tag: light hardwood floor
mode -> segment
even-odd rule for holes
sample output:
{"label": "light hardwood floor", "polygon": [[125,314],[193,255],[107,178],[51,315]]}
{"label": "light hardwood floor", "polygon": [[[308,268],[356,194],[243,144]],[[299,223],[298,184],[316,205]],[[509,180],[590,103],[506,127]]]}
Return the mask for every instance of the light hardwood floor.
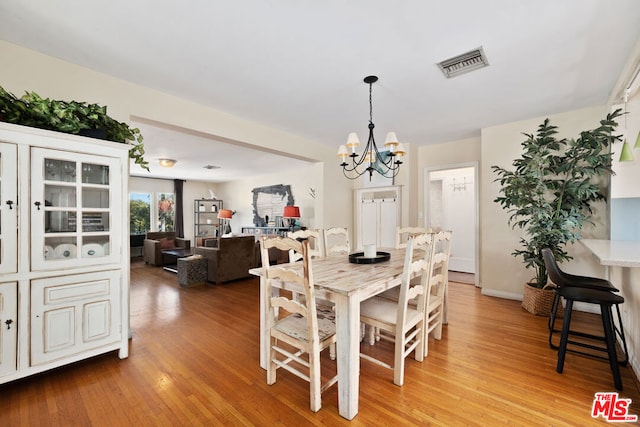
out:
{"label": "light hardwood floor", "polygon": [[[604,419],[592,420],[590,413],[595,391],[614,391],[610,371],[606,362],[572,354],[567,356],[564,374],[555,373],[556,352],[547,346],[546,318],[531,316],[521,308],[519,302],[483,296],[474,286],[451,282],[449,324],[445,327],[442,341],[431,341],[429,355],[422,364],[410,358],[407,362],[404,387],[392,384],[392,372],[362,360],[360,382],[360,413],[350,422],[340,417],[337,410],[337,387],[333,387],[323,394],[323,407],[317,414],[308,410],[308,387],[305,382],[285,372],[280,374],[275,385],[267,386],[265,371],[259,368],[258,329],[258,280],[251,279],[215,286],[179,288],[174,274],[138,262],[132,264],[131,315],[133,336],[128,360],[119,360],[115,352],[33,377],[0,386],[0,426],[39,426],[50,425],[97,426],[164,425],[168,426],[225,425],[345,425],[360,426],[437,425],[444,426],[467,425],[485,426],[508,425],[603,425]],[[640,393],[630,366],[622,369],[624,389],[620,396],[632,399],[631,414],[640,414]],[[383,342],[373,347],[363,344],[362,349],[391,357],[391,346]],[[597,316],[580,312],[576,317],[584,325],[597,325]],[[335,366],[325,353],[322,367],[329,373]]]}

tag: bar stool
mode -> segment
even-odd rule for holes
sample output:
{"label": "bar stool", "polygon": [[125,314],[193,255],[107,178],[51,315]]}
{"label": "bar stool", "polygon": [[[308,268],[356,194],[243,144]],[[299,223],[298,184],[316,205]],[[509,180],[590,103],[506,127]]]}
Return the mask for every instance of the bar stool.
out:
{"label": "bar stool", "polygon": [[[611,292],[620,292],[608,280],[594,277],[573,275],[562,271],[559,267],[552,252],[548,247],[541,250],[547,272],[552,282],[558,287],[573,287]],[[548,325],[549,329],[549,344],[551,348],[558,349],[559,347],[552,343],[553,333],[559,331],[555,329],[555,321],[560,300],[560,296],[556,291],[554,298]],[[622,344],[624,352],[624,359],[619,363],[625,366],[628,362],[628,352],[622,324],[622,320],[619,305],[616,303],[616,309],[619,328],[614,324],[615,337],[618,336]],[[579,332],[571,332],[575,335],[583,335]]]}
{"label": "bar stool", "polygon": [[[624,302],[624,298],[611,292],[599,290],[574,287],[556,287],[556,293],[566,299],[566,304],[560,343],[558,351],[558,358],[556,371],[562,374],[568,344],[571,344],[596,350],[605,351],[608,355],[609,364],[613,375],[615,388],[620,391],[623,389],[617,357],[615,338],[615,326],[612,315],[612,305],[618,306]],[[574,301],[600,305],[602,322],[604,331],[604,337],[582,333],[578,335],[589,338],[595,340],[601,340],[605,342],[606,347],[604,348],[581,342],[573,341],[569,339],[569,335],[577,335],[570,330],[570,325],[573,305]]]}

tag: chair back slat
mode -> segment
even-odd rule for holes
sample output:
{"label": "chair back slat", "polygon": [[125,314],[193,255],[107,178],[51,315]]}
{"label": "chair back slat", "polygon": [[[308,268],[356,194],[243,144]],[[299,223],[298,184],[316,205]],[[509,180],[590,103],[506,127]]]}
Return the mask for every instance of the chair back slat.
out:
{"label": "chair back slat", "polygon": [[341,227],[333,227],[324,230],[324,243],[325,255],[328,256],[335,254],[349,254],[351,250],[350,242],[347,228]]}
{"label": "chair back slat", "polygon": [[431,230],[425,228],[417,227],[400,227],[398,226],[396,230],[396,248],[399,249],[406,248],[409,237],[421,234],[427,233]]}
{"label": "chair back slat", "polygon": [[[287,237],[296,240],[307,240],[309,243],[309,253],[311,258],[322,258],[325,256],[323,239],[319,230],[308,230],[300,230],[293,232],[287,232]],[[289,261],[293,262],[301,260],[301,253],[298,251],[293,249],[289,251]]]}
{"label": "chair back slat", "polygon": [[427,277],[431,259],[433,252],[433,239],[431,234],[425,233],[410,236],[406,248],[404,265],[398,303],[397,321],[396,325],[404,325],[411,300],[417,300],[416,309],[421,312],[424,312],[426,304]]}

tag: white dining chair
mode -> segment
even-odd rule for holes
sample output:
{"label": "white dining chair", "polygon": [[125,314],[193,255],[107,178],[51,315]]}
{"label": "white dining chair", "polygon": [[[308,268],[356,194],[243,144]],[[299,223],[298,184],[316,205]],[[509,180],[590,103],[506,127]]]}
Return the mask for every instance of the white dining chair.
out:
{"label": "white dining chair", "polygon": [[[315,230],[308,229],[304,230],[300,230],[293,232],[287,232],[287,237],[294,239],[300,240],[304,239],[309,241],[309,253],[312,258],[322,258],[325,256],[324,243],[320,230]],[[292,250],[289,253],[289,262],[294,262],[300,260],[301,256]]]}
{"label": "white dining chair", "polygon": [[[266,341],[270,343],[267,355],[267,383],[271,385],[277,382],[277,369],[281,368],[309,382],[310,392],[310,409],[316,413],[321,407],[321,393],[337,381],[337,374],[322,384],[320,354],[325,349],[336,343],[335,317],[332,311],[322,313],[316,309],[312,262],[309,249],[309,242],[279,237],[271,238],[263,237],[260,242],[265,284],[264,288],[267,313]],[[276,248],[283,251],[294,250],[301,255],[301,269],[284,268],[279,265],[269,266],[269,248]],[[281,281],[296,287],[305,296],[304,301],[297,301],[282,295],[274,296],[272,281]]]}
{"label": "white dining chair", "polygon": [[[440,231],[436,233],[432,233],[433,239],[434,252],[431,261],[432,265],[429,271],[429,295],[427,299],[427,307],[425,311],[427,327],[425,329],[427,335],[425,338],[425,358],[428,354],[428,341],[429,333],[435,339],[440,340],[442,335],[442,326],[448,322],[447,315],[448,281],[448,264],[450,260],[452,231]],[[379,294],[379,297],[388,299],[394,301],[398,301],[400,290],[396,287]],[[366,331],[367,341],[372,345],[380,339],[378,330],[370,329]],[[415,306],[417,301],[413,300],[408,303]]]}
{"label": "white dining chair", "polygon": [[330,256],[334,254],[349,254],[351,251],[349,236],[347,228],[341,227],[333,227],[324,230],[323,234],[324,236],[324,247],[326,256]]}
{"label": "white dining chair", "polygon": [[448,267],[450,256],[452,231],[441,231],[433,234],[433,254],[428,276],[429,278],[428,286],[429,290],[426,301],[424,337],[425,353],[425,358],[428,354],[429,335],[431,334],[435,340],[441,340],[443,324],[447,322],[446,315],[448,292]]}
{"label": "white dining chair", "polygon": [[[321,230],[315,230],[307,229],[293,232],[287,232],[287,237],[300,241],[305,239],[309,244],[309,256],[312,258],[322,258],[325,256],[324,245],[324,241]],[[317,310],[325,315],[329,315],[335,311],[335,306],[332,302],[322,299],[316,298],[316,304]],[[301,260],[301,254],[297,253],[293,248],[289,252],[289,262],[297,262]],[[300,302],[304,301],[305,295],[298,292],[292,291],[293,299]],[[336,353],[335,345],[330,345],[330,358],[335,361]]]}
{"label": "white dining chair", "polygon": [[415,235],[422,234],[430,232],[430,229],[419,227],[400,227],[398,226],[396,230],[396,248],[399,249],[405,248],[408,240],[410,236]]}
{"label": "white dining chair", "polygon": [[[416,361],[422,361],[424,357],[425,318],[428,278],[428,272],[431,264],[430,260],[433,250],[431,234],[419,234],[408,239],[398,301],[392,301],[388,299],[375,296],[362,302],[360,308],[361,312],[360,321],[369,327],[378,330],[380,338],[394,342],[394,356],[393,365],[375,357],[361,353],[361,358],[365,359],[394,371],[394,384],[402,386],[404,382],[404,374],[405,358],[413,352]],[[410,305],[410,300],[416,300],[416,306]],[[419,280],[411,280],[418,277]]]}

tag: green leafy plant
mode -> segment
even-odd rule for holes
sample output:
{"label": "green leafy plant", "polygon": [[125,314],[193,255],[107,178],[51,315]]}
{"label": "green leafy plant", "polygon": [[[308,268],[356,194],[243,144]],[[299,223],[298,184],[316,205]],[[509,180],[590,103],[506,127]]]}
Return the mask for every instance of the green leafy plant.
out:
{"label": "green leafy plant", "polygon": [[621,110],[616,110],[605,118],[596,129],[583,131],[577,139],[556,139],[557,127],[550,124],[549,119],[545,119],[535,135],[524,133],[526,140],[521,144],[523,148],[521,157],[513,161],[514,171],[492,165],[492,170],[498,175],[495,181],[501,183],[500,196],[494,200],[510,213],[509,223],[512,227],[524,230],[525,236],[520,239],[522,249],[515,250],[511,255],[523,258],[526,268],[534,268],[536,272],[534,287],[543,288],[547,282],[547,274],[540,250],[549,246],[558,261],[572,259],[565,249],[565,245],[581,238],[580,231],[585,223],[591,223],[592,204],[597,201],[607,201],[602,186],[594,177],[612,174],[611,163],[612,156],[608,147],[621,137],[612,135],[617,125],[615,119],[621,115]]}
{"label": "green leafy plant", "polygon": [[131,128],[125,123],[119,122],[107,115],[107,107],[96,104],[90,104],[85,102],[52,100],[48,98],[43,98],[35,92],[26,92],[20,99],[0,86],[0,121],[27,126],[73,134],[80,134],[88,130],[105,130],[104,139],[116,142],[130,144],[129,157],[134,159],[135,163],[148,170],[148,162],[144,160],[144,152],[143,138],[138,128]]}

